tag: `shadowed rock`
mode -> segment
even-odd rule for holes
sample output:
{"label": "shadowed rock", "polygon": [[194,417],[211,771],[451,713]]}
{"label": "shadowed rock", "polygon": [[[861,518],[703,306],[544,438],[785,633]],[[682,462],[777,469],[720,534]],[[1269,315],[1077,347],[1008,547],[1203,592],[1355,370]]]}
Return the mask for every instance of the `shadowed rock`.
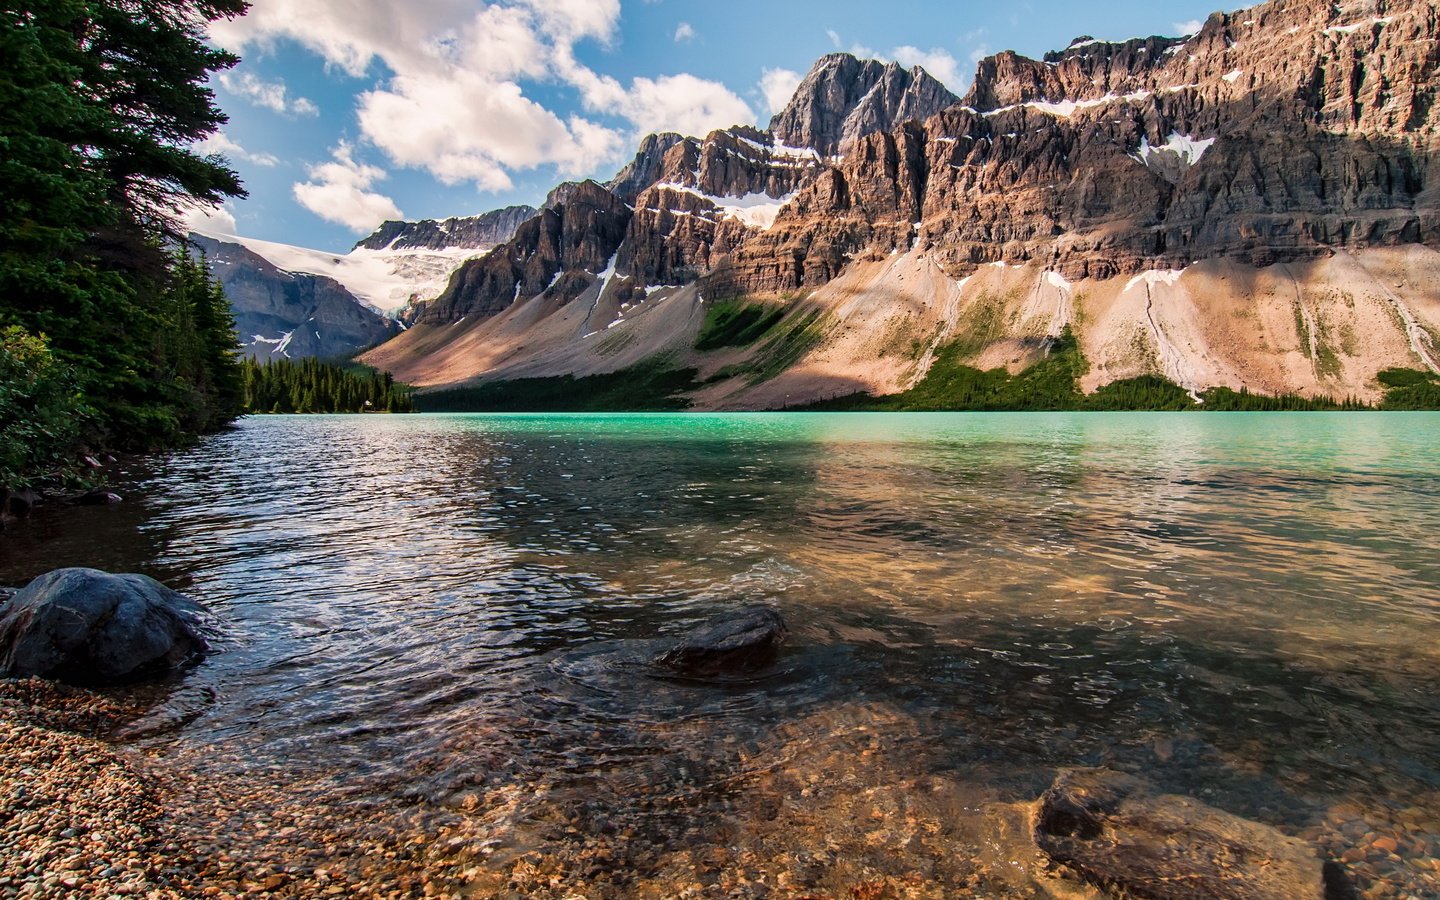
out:
{"label": "shadowed rock", "polygon": [[16,593],[0,612],[0,674],[9,677],[37,676],[79,684],[101,684],[129,681],[168,673],[198,660],[210,647],[203,633],[208,615],[202,607],[144,575],[113,575],[92,569],[74,568],[47,572]]}
{"label": "shadowed rock", "polygon": [[774,610],[764,607],[751,607],[718,617],[655,658],[655,664],[679,674],[695,677],[706,677],[750,673],[773,663],[788,633],[783,620]]}
{"label": "shadowed rock", "polygon": [[1309,845],[1263,824],[1239,818],[1188,797],[1156,794],[1140,779],[1102,769],[1065,770],[1041,799],[1036,828],[1036,842],[1045,853],[1099,886],[1130,896],[1155,900],[1300,900],[1327,897],[1322,862]]}
{"label": "shadowed rock", "polygon": [[99,506],[114,505],[123,502],[120,496],[112,492],[100,490],[95,490],[86,493],[76,498],[75,502],[80,505],[91,506]]}

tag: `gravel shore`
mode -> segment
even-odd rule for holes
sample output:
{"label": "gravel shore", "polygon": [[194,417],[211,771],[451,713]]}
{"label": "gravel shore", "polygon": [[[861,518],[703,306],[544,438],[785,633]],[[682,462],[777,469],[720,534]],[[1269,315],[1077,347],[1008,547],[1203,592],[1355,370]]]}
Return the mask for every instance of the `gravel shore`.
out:
{"label": "gravel shore", "polygon": [[[324,771],[224,776],[225,747],[210,748],[224,765],[203,776],[189,759],[108,739],[144,712],[112,697],[34,680],[0,681],[0,898],[141,897],[271,897],[724,898],[771,900],[787,897],[939,898],[971,895],[1099,898],[1104,894],[1062,876],[1035,855],[1024,806],[991,803],[942,777],[904,771],[891,763],[918,758],[913,745],[930,746],[911,719],[866,706],[777,729],[765,744],[718,763],[716,748],[697,747],[689,765],[701,785],[707,762],[736,774],[685,794],[627,779],[595,779],[580,793],[520,781],[480,785],[444,803],[399,799],[384,804],[347,791]],[[1431,843],[1440,826],[1431,820],[1440,797],[1419,797],[1392,822],[1372,810],[1339,806],[1298,834],[1343,863],[1366,900],[1433,897],[1440,866]],[[480,745],[454,748],[484,761]],[[480,729],[471,737],[482,744],[492,739]]]}
{"label": "gravel shore", "polygon": [[197,878],[184,847],[167,838],[159,823],[163,810],[161,790],[133,762],[87,734],[102,734],[126,718],[127,711],[97,695],[66,689],[37,680],[0,682],[0,821],[8,845],[0,856],[0,896],[27,898],[82,894],[163,897],[187,897]]}

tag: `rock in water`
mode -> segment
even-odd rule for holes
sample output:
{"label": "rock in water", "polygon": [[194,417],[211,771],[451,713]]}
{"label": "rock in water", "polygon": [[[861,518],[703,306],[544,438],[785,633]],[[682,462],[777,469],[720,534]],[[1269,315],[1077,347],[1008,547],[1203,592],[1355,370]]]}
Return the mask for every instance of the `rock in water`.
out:
{"label": "rock in water", "polygon": [[685,676],[704,677],[753,672],[773,662],[788,633],[783,620],[774,610],[764,607],[751,607],[717,618],[654,659],[656,664]]}
{"label": "rock in water", "polygon": [[1153,793],[1141,779],[1102,769],[1065,770],[1041,799],[1036,828],[1036,842],[1051,858],[1070,867],[1095,884],[1125,895],[1160,900],[1322,900],[1326,895],[1322,862],[1310,846],[1263,824],[1245,820],[1186,797]]}
{"label": "rock in water", "polygon": [[120,496],[112,492],[100,490],[93,490],[78,497],[75,502],[80,505],[91,506],[102,506],[119,504],[124,501]]}
{"label": "rock in water", "polygon": [[203,633],[208,615],[204,608],[143,575],[114,575],[91,569],[60,569],[41,576],[19,591],[0,613],[0,673],[8,677],[37,676],[79,684],[100,684],[127,681],[168,673],[199,659],[210,647]]}

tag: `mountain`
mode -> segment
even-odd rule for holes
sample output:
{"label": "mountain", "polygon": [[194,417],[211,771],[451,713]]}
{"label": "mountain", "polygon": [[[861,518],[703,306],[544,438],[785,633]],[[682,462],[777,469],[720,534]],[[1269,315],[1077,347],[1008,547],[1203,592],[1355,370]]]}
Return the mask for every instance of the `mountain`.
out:
{"label": "mountain", "polygon": [[363,304],[339,282],[329,277],[284,271],[242,244],[191,234],[191,241],[204,256],[230,301],[244,353],[256,359],[316,357],[327,358],[349,357],[398,333],[399,326]]}
{"label": "mountain", "polygon": [[889,131],[902,122],[924,120],[955,103],[959,99],[920,67],[907,71],[894,63],[885,64],[872,60],[860,60],[849,54],[837,53],[822,58],[812,68],[784,110],[773,117],[769,129],[779,143],[812,148],[825,157],[842,155],[847,145],[868,134]]}
{"label": "mountain", "polygon": [[[833,54],[819,61],[768,131],[734,127],[704,137],[652,136],[610,185],[571,185],[489,257],[464,263],[441,297],[415,317],[416,326],[365,357],[409,382],[435,388],[490,380],[616,372],[644,363],[696,369],[701,384],[688,398],[701,408],[768,408],[862,391],[894,394],[922,379],[938,357],[1017,373],[1043,358],[1068,326],[1087,360],[1084,389],[1143,375],[1163,376],[1194,393],[1212,386],[1377,399],[1376,372],[1391,366],[1440,371],[1440,110],[1437,106],[1440,18],[1425,0],[1275,1],[1245,11],[1213,14],[1194,36],[1107,42],[1083,37],[1038,61],[1006,52],[981,61],[968,96],[956,101],[924,73]],[[756,327],[717,347],[712,329],[740,304],[750,304]]]}
{"label": "mountain", "polygon": [[539,212],[532,207],[520,205],[496,210],[473,216],[448,218],[442,221],[424,220],[416,222],[386,221],[373,233],[356,244],[354,248],[378,251],[421,250],[442,251],[456,249],[486,251],[509,240],[519,226]]}
{"label": "mountain", "polygon": [[[518,226],[538,212],[530,206],[515,206],[475,216],[413,222],[387,222],[344,255],[217,233],[192,233],[189,240],[205,253],[212,272],[227,290],[247,354],[260,358],[276,355],[298,358],[307,356],[347,357],[401,331],[392,318],[402,323],[444,291],[453,272],[461,264],[510,239]],[[328,326],[319,330],[303,326],[313,320]]]}

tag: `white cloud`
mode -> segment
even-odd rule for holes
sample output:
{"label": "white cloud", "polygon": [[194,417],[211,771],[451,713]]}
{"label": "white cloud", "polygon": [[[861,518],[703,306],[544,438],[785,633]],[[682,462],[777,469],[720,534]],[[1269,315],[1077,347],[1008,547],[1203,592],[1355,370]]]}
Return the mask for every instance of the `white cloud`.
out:
{"label": "white cloud", "polygon": [[235,235],[237,230],[237,222],[232,210],[226,205],[217,206],[201,205],[182,210],[180,216],[181,223],[185,231],[207,234]]}
{"label": "white cloud", "polygon": [[248,162],[265,167],[272,167],[278,165],[279,159],[273,155],[265,153],[256,153],[247,150],[228,136],[221,130],[193,146],[196,151],[205,155],[218,155],[226,157],[233,162],[238,161]]}
{"label": "white cloud", "polygon": [[386,90],[371,91],[360,97],[359,119],[363,132],[397,164],[425,169],[448,185],[470,180],[484,190],[499,191],[512,186],[507,170],[528,169],[540,164],[555,164],[564,175],[580,175],[613,156],[622,148],[619,134],[576,117],[566,122],[523,95],[518,85],[510,82],[493,83],[469,74],[459,74],[446,78],[426,76],[396,77]]}
{"label": "white cloud", "polygon": [[[284,38],[296,41],[354,77],[384,76],[356,98],[362,136],[398,165],[424,169],[446,183],[470,181],[486,191],[509,188],[515,171],[553,164],[566,177],[589,174],[620,159],[640,133],[661,129],[703,134],[712,129],[754,120],[748,105],[722,84],[685,74],[635,78],[626,85],[577,61],[575,44],[589,40],[607,46],[614,42],[620,19],[620,0],[510,0],[506,3],[448,0],[402,5],[389,0],[266,0],[241,19],[214,23],[211,36],[226,49],[269,48]],[[557,81],[578,90],[586,114],[562,117],[526,93],[524,83]],[[684,25],[674,33],[678,41],[697,36]]]}
{"label": "white cloud", "polygon": [[960,70],[958,62],[953,55],[942,49],[933,49],[926,51],[913,46],[906,45],[895,48],[887,54],[897,62],[906,67],[921,66],[932,76],[953,90],[963,87],[968,79]]}
{"label": "white cloud", "polygon": [[674,32],[673,40],[677,43],[690,42],[697,36],[697,32],[691,24],[687,22],[681,22]]}
{"label": "white cloud", "polygon": [[584,105],[591,111],[623,117],[631,122],[639,134],[661,131],[673,131],[688,135],[702,136],[714,130],[753,121],[755,116],[746,103],[722,84],[687,74],[664,76],[654,79],[643,77],[634,78],[627,89],[612,77],[598,74],[578,64],[569,53],[557,54],[557,70],[562,78],[580,90]]}
{"label": "white cloud", "polygon": [[358,233],[369,232],[386,219],[403,219],[403,214],[389,197],[369,190],[373,183],[388,176],[381,168],[354,161],[352,147],[342,140],[333,150],[333,161],[309,168],[310,181],[293,184],[293,195],[300,204],[323,219],[343,225]]}
{"label": "white cloud", "polygon": [[843,42],[838,32],[833,29],[826,29],[825,33],[833,45],[837,49],[843,47]]}
{"label": "white cloud", "polygon": [[765,100],[768,111],[772,114],[780,112],[788,103],[795,93],[804,78],[799,72],[777,68],[764,70],[759,84],[760,90]]}
{"label": "white cloud", "polygon": [[[893,48],[887,52],[881,52],[856,42],[849,47],[848,52],[861,59],[873,59],[896,62],[908,68],[918,65],[953,91],[961,90],[968,84],[969,78],[960,70],[959,63],[952,54],[945,50],[936,48],[927,51],[911,45],[906,45]],[[827,34],[836,47],[843,47],[844,43],[840,35],[832,30],[827,30]]]}
{"label": "white cloud", "polygon": [[981,43],[972,50],[968,57],[971,63],[978,64],[987,57],[991,55],[990,46],[986,43]]}
{"label": "white cloud", "polygon": [[625,99],[615,110],[635,124],[640,132],[675,131],[688,135],[702,136],[711,131],[753,121],[754,115],[747,104],[720,83],[701,79],[687,73],[654,79],[636,78]]}
{"label": "white cloud", "polygon": [[1172,23],[1172,27],[1178,35],[1188,36],[1195,34],[1202,30],[1204,22],[1198,19],[1193,19],[1188,21]]}
{"label": "white cloud", "polygon": [[251,72],[236,73],[224,72],[219,75],[220,84],[228,91],[256,105],[280,113],[304,116],[313,116],[319,113],[318,107],[311,101],[302,97],[290,100],[286,86],[283,81],[266,82]]}

